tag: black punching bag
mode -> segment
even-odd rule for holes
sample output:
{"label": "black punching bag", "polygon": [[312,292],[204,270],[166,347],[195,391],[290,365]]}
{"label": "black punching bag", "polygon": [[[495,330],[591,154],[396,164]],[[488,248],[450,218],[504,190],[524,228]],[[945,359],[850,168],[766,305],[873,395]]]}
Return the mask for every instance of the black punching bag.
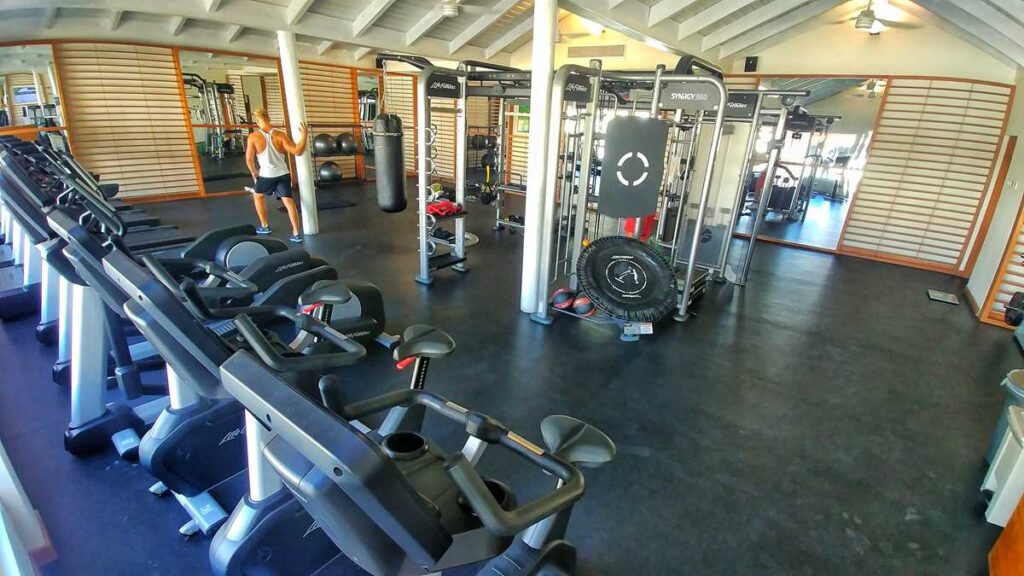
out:
{"label": "black punching bag", "polygon": [[374,121],[373,129],[377,195],[378,204],[381,210],[391,213],[403,211],[407,205],[405,185],[406,180],[403,151],[402,130],[402,122],[399,116],[392,114],[380,114]]}

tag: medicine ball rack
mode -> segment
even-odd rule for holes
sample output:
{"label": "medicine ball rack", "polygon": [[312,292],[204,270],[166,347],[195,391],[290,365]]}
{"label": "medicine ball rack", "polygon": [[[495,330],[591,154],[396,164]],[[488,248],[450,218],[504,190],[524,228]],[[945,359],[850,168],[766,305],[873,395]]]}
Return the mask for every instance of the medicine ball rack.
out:
{"label": "medicine ball rack", "polygon": [[[322,178],[320,172],[323,165],[336,164],[335,160],[357,156],[363,151],[354,132],[362,129],[360,125],[352,123],[319,123],[315,124],[309,123],[308,146],[311,152],[314,176],[317,184],[333,184],[346,178],[339,168],[338,172],[340,176],[336,179]],[[328,136],[335,144],[326,152],[318,152],[315,142],[318,138]],[[344,138],[346,145],[346,150],[341,150],[340,143]],[[346,130],[342,132],[335,132],[339,129]],[[358,176],[353,174],[350,179]]]}

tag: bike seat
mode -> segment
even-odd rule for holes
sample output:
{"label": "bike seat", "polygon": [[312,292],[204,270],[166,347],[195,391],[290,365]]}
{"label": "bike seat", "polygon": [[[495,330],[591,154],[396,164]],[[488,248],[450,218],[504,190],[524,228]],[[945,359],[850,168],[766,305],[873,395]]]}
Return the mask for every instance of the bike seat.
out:
{"label": "bike seat", "polygon": [[321,280],[316,282],[308,289],[300,295],[299,300],[300,306],[308,306],[313,304],[322,303],[326,305],[339,305],[347,303],[353,297],[352,293],[342,282],[334,280]]}
{"label": "bike seat", "polygon": [[574,465],[586,467],[596,467],[614,459],[617,450],[612,440],[598,429],[577,419],[563,415],[552,415],[545,418],[541,424],[542,435],[551,453]]}
{"label": "bike seat", "polygon": [[408,358],[417,357],[436,358],[446,356],[452,353],[455,348],[455,342],[448,334],[432,326],[419,324],[407,327],[403,333],[399,343],[394,350],[393,357],[397,362]]}

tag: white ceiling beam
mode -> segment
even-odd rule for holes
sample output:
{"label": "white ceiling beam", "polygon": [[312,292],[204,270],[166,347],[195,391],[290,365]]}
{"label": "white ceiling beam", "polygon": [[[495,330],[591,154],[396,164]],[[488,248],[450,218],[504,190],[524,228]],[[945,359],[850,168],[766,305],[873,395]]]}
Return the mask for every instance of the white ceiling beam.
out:
{"label": "white ceiling beam", "polygon": [[1024,66],[1024,48],[1015,41],[1008,38],[991,27],[991,23],[980,20],[954,3],[941,0],[914,0],[914,3],[931,12],[940,18],[958,27],[973,38],[972,44],[988,46],[1020,66]]}
{"label": "white ceiling beam", "polygon": [[369,54],[374,49],[367,47],[358,47],[352,52],[353,60],[359,60]]}
{"label": "white ceiling beam", "polygon": [[647,22],[648,26],[652,27],[674,16],[689,6],[695,3],[698,0],[662,0],[650,7],[648,14]]}
{"label": "white ceiling beam", "polygon": [[780,16],[800,6],[809,2],[809,0],[776,0],[767,5],[752,12],[710,33],[702,39],[702,50],[708,51],[744,33]]}
{"label": "white ceiling beam", "polygon": [[721,46],[719,56],[724,58],[793,28],[826,12],[843,3],[843,0],[817,0],[812,3],[729,41]]}
{"label": "white ceiling beam", "polygon": [[677,36],[681,39],[695,34],[701,30],[716,23],[722,19],[754,2],[756,0],[721,0],[702,11],[688,18],[683,22],[679,24]]}
{"label": "white ceiling beam", "polygon": [[437,25],[444,17],[439,5],[430,11],[415,24],[410,29],[406,34],[406,47],[410,46],[415,43]]}
{"label": "white ceiling beam", "polygon": [[526,20],[515,26],[491,44],[485,48],[485,56],[488,60],[524,36],[532,32],[534,16],[531,14]]}
{"label": "white ceiling beam", "polygon": [[286,21],[289,26],[295,25],[300,20],[304,17],[315,0],[291,0],[286,9]]}
{"label": "white ceiling beam", "polygon": [[677,35],[679,23],[674,20],[665,20],[653,27],[648,24],[648,6],[640,0],[624,0],[613,10],[607,9],[605,4],[596,0],[559,0],[559,7],[567,11],[587,19],[635,40],[661,46],[664,50],[678,54],[692,54],[714,60],[714,56],[705,55],[701,51],[700,38],[679,39]]}
{"label": "white ceiling beam", "polygon": [[616,8],[625,1],[623,0],[608,0],[608,9],[611,10]]}
{"label": "white ceiling beam", "polygon": [[185,25],[187,18],[183,16],[172,16],[170,24],[170,32],[171,36],[178,36],[181,32]]}
{"label": "white ceiling beam", "polygon": [[929,25],[945,31],[969,44],[973,45],[1009,66],[1017,66],[1016,62],[986,43],[968,33],[956,23],[947,20],[916,4],[909,0],[890,0],[893,5]]}
{"label": "white ceiling beam", "polygon": [[990,0],[991,3],[1002,9],[1010,15],[1015,17],[1017,21],[1024,23],[1024,0]]}
{"label": "white ceiling beam", "polygon": [[228,44],[236,41],[245,27],[235,24],[233,24],[228,26],[226,31],[225,40]]}
{"label": "white ceiling beam", "polygon": [[[1015,21],[1008,18],[985,0],[956,0],[956,6],[987,25],[1024,49],[1024,27]],[[1024,8],[1016,14],[1024,19]]]}
{"label": "white ceiling beam", "polygon": [[116,10],[111,13],[109,24],[109,29],[112,31],[117,30],[120,26],[123,16],[124,11]]}
{"label": "white ceiling beam", "polygon": [[56,22],[58,14],[57,15],[58,9],[56,8],[46,8],[43,12],[43,27],[46,29],[52,29]]}
{"label": "white ceiling beam", "polygon": [[[0,37],[43,40],[74,37],[92,38],[88,31],[96,28],[99,21],[93,16],[77,12],[70,16],[61,11],[59,35],[56,29],[49,31],[38,25],[40,10],[48,8],[85,8],[95,10],[119,10],[144,13],[165,17],[163,26],[147,25],[140,19],[131,19],[131,31],[147,31],[142,36],[129,38],[128,31],[123,37],[116,34],[97,34],[102,38],[185,45],[180,39],[189,36],[189,45],[204,46],[199,41],[203,27],[185,26],[178,36],[169,36],[166,17],[180,16],[190,20],[240,25],[249,31],[290,31],[302,36],[383,50],[404,49],[410,37],[415,40],[416,53],[431,58],[448,58],[448,41],[424,35],[441,20],[439,7],[432,10],[431,16],[409,32],[390,30],[373,25],[357,39],[351,36],[352,21],[308,11],[296,25],[286,25],[287,6],[279,6],[255,0],[224,0],[216,12],[208,13],[204,1],[130,0],[0,0],[0,28],[8,32]],[[263,54],[269,51],[258,47],[257,35],[244,35],[232,47]],[[484,60],[484,48],[467,45],[460,52],[460,58]],[[627,0],[619,10],[625,10],[629,4],[636,4],[639,0]],[[496,63],[507,64],[507,55],[499,55]],[[309,55],[315,55],[315,45],[308,46]],[[109,33],[105,21],[97,27]],[[127,27],[127,23],[122,23],[119,33]],[[78,30],[75,35],[70,35],[70,29]]]}
{"label": "white ceiling beam", "polygon": [[352,33],[353,37],[357,37],[367,30],[377,19],[381,17],[396,0],[371,0],[367,5],[354,20],[352,26]]}
{"label": "white ceiling beam", "polygon": [[206,7],[206,11],[210,13],[216,12],[221,7],[222,0],[204,0],[205,5]]}
{"label": "white ceiling beam", "polygon": [[332,41],[323,41],[318,43],[316,49],[317,55],[324,55],[328,51],[335,46],[336,43]]}
{"label": "white ceiling beam", "polygon": [[497,5],[492,8],[484,15],[478,18],[464,30],[455,37],[449,44],[449,53],[453,54],[482,33],[505,15],[510,10],[518,4],[520,0],[501,0]]}

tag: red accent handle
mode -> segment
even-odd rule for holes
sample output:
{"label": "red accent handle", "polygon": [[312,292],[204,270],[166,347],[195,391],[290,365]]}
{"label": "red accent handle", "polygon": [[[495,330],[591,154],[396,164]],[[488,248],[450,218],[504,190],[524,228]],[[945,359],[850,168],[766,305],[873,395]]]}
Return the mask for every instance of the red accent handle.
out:
{"label": "red accent handle", "polygon": [[308,315],[310,314],[322,305],[323,304],[319,302],[310,305],[303,308],[303,313]]}
{"label": "red accent handle", "polygon": [[400,361],[396,363],[396,367],[400,370],[404,370],[406,368],[411,364],[415,362],[416,357],[410,357]]}

